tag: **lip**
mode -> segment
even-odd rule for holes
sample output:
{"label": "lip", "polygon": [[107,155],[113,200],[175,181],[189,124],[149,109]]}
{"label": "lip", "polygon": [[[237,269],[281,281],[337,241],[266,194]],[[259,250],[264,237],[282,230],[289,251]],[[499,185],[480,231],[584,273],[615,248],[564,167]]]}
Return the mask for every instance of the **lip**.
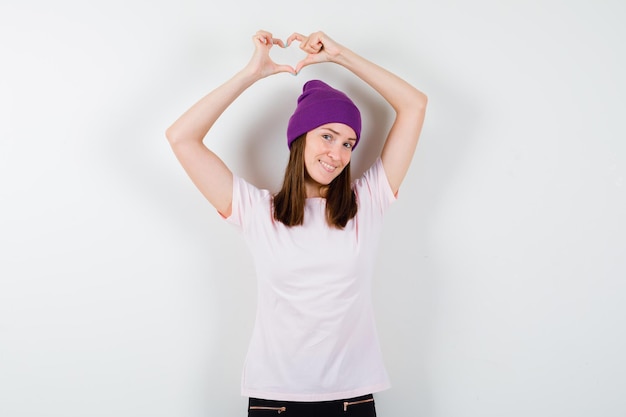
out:
{"label": "lip", "polygon": [[319,160],[320,165],[321,165],[324,170],[330,173],[334,172],[337,168],[336,166],[329,164],[321,160]]}

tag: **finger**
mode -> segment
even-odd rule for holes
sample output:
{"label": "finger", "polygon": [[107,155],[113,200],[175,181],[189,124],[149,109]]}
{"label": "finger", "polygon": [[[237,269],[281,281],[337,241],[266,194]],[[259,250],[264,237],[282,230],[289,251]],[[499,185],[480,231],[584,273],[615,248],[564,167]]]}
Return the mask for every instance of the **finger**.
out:
{"label": "finger", "polygon": [[321,37],[317,34],[313,34],[307,38],[307,41],[300,47],[308,53],[319,53],[323,48],[323,43]]}
{"label": "finger", "polygon": [[323,47],[322,45],[312,44],[314,45],[308,45],[301,47],[302,50],[308,54],[316,54],[322,51]]}
{"label": "finger", "polygon": [[296,40],[302,44],[306,37],[301,34],[295,32],[287,38],[287,46],[288,46],[295,40]]}
{"label": "finger", "polygon": [[294,68],[289,65],[278,65],[276,69],[277,69],[278,72],[287,72],[293,74],[294,76],[297,72]]}
{"label": "finger", "polygon": [[285,46],[284,42],[280,39],[272,38],[272,42],[274,45],[278,45],[283,48],[285,47]]}
{"label": "finger", "polygon": [[303,59],[296,64],[295,71],[296,74],[300,73],[300,72],[305,65]]}
{"label": "finger", "polygon": [[266,45],[267,43],[267,39],[265,36],[257,34],[256,33],[253,37],[253,41],[257,44],[262,45]]}
{"label": "finger", "polygon": [[312,56],[310,55],[309,55],[297,63],[295,69],[296,73],[299,73],[303,68],[316,62]]}
{"label": "finger", "polygon": [[255,34],[255,38],[261,43],[265,45],[271,44],[272,40],[272,34],[269,32],[262,30],[260,30]]}
{"label": "finger", "polygon": [[322,51],[324,46],[322,42],[319,42],[309,45],[310,49],[316,53],[318,53]]}

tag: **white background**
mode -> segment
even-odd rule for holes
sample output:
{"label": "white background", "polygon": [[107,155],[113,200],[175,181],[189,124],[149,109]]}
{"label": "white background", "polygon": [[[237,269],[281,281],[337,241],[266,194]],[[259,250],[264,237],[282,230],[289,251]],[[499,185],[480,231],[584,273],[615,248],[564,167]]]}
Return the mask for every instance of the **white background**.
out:
{"label": "white background", "polygon": [[[254,272],[243,240],[196,191],[169,149],[163,132],[187,107],[242,67],[252,53],[251,35],[262,27],[281,37],[320,30],[406,79],[429,95],[427,118],[414,163],[389,216],[376,273],[375,303],[383,348],[394,388],[377,396],[379,416],[477,417],[492,416],[626,416],[626,220],[626,81],[626,3],[619,1],[378,1],[254,2],[181,0],[33,1],[2,1],[0,15],[0,416],[245,416],[246,400],[239,395],[239,377],[254,316]],[[351,94],[365,117],[363,143],[354,156],[355,175],[374,159],[392,115],[381,98],[345,69],[325,64],[306,68],[296,77],[283,73],[254,84],[220,119],[207,140],[237,174],[270,189],[280,182],[287,155],[284,129],[303,82],[320,77]],[[272,52],[275,59],[294,64],[300,56],[295,49]]]}

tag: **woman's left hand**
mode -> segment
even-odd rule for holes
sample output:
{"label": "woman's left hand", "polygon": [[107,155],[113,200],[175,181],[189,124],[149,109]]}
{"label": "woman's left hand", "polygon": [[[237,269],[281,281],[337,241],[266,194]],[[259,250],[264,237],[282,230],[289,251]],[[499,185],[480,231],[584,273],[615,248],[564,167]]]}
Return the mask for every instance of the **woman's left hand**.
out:
{"label": "woman's left hand", "polygon": [[296,73],[306,66],[309,65],[322,62],[333,62],[341,53],[344,48],[322,32],[318,31],[306,36],[294,32],[287,40],[287,46],[289,46],[294,40],[300,42],[300,49],[307,53],[307,56],[296,65],[295,69]]}

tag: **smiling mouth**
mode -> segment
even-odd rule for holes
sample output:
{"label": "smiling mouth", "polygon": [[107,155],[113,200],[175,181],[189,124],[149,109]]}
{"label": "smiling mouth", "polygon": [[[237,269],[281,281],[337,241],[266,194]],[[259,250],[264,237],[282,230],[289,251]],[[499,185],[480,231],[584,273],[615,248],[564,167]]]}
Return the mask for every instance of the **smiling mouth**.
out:
{"label": "smiling mouth", "polygon": [[319,160],[319,161],[321,165],[325,170],[329,172],[333,172],[337,167],[334,166],[324,162],[324,161]]}

